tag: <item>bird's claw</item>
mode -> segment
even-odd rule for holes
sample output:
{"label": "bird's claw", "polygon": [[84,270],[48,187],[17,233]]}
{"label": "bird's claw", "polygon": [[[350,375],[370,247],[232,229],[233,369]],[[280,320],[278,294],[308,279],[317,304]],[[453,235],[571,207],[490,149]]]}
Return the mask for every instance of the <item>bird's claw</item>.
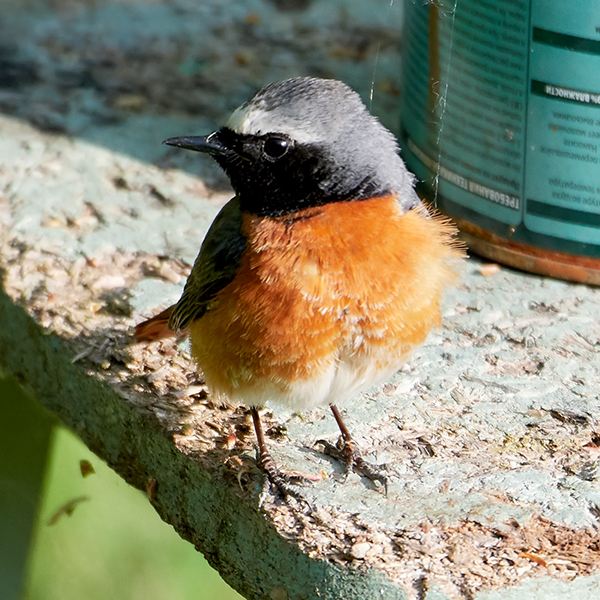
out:
{"label": "bird's claw", "polygon": [[283,498],[292,497],[299,501],[305,500],[295,486],[306,484],[308,482],[312,484],[312,481],[308,478],[298,474],[290,475],[280,471],[270,454],[265,452],[261,454],[260,452],[257,458],[258,467],[263,471],[265,478],[260,498],[260,506],[268,494],[272,485]]}
{"label": "bird's claw", "polygon": [[323,447],[323,453],[343,462],[345,466],[346,477],[354,471],[359,475],[365,477],[373,482],[378,482],[383,486],[385,494],[387,495],[389,479],[387,475],[387,470],[385,466],[376,465],[364,460],[359,450],[352,441],[345,441],[341,437],[336,445],[324,440],[318,440],[315,444]]}

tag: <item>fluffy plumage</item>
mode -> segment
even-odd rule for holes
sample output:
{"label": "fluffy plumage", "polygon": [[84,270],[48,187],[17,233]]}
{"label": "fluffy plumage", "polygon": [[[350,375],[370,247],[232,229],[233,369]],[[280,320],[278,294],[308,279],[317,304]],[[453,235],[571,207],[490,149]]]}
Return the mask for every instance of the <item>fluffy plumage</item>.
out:
{"label": "fluffy plumage", "polygon": [[[417,210],[403,213],[393,195],[369,200],[330,204],[305,210],[290,216],[264,218],[242,214],[241,235],[246,241],[234,279],[212,297],[207,315],[190,323],[193,353],[210,388],[230,398],[260,407],[269,399],[297,411],[344,401],[385,379],[401,366],[411,348],[422,343],[431,328],[440,323],[440,301],[444,290],[454,277],[452,258],[457,256],[452,244],[452,228],[444,221]],[[198,307],[184,296],[174,314],[181,315],[183,307],[195,314]],[[199,299],[204,296],[186,288],[187,296]]]}

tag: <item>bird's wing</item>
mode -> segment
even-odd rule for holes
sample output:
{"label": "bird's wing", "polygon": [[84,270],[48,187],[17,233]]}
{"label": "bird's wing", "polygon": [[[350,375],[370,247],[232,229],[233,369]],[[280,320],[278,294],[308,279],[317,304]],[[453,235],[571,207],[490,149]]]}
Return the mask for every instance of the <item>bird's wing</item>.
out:
{"label": "bird's wing", "polygon": [[198,256],[185,286],[183,294],[171,313],[168,324],[169,328],[175,331],[180,331],[187,328],[191,322],[203,316],[209,308],[214,296],[234,278],[238,268],[242,254],[246,246],[246,241],[241,232],[242,216],[238,198],[234,197],[222,208],[212,224],[203,242]]}

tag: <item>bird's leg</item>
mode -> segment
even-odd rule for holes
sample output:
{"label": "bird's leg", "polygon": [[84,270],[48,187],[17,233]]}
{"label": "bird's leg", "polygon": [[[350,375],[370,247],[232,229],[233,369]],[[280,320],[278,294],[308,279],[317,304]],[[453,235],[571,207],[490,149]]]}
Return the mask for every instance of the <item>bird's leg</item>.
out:
{"label": "bird's leg", "polygon": [[258,465],[271,483],[285,496],[291,496],[300,499],[298,492],[289,484],[296,484],[308,481],[308,479],[297,475],[288,475],[280,471],[275,462],[268,451],[266,444],[260,416],[257,407],[252,407],[251,412],[258,445],[259,455]]}
{"label": "bird's leg", "polygon": [[341,433],[341,438],[337,445],[334,445],[322,440],[319,442],[323,447],[325,453],[341,460],[345,463],[347,473],[354,471],[374,482],[379,481],[387,492],[388,476],[384,473],[385,469],[376,465],[369,463],[363,459],[359,450],[355,445],[352,437],[342,418],[339,410],[336,405],[331,404],[330,407]]}

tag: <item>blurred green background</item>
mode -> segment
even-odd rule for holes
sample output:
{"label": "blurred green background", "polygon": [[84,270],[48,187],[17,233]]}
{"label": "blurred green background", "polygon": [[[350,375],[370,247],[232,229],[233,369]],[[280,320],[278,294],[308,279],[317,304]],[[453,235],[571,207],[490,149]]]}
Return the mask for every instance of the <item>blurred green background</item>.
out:
{"label": "blurred green background", "polygon": [[[229,587],[192,546],[180,538],[171,527],[162,521],[141,492],[129,486],[84,446],[76,436],[64,428],[33,399],[26,395],[14,381],[0,378],[0,600],[7,600],[173,600],[233,600],[242,598]],[[83,478],[80,460],[89,460],[95,472]],[[63,509],[74,503],[71,515]]]}

